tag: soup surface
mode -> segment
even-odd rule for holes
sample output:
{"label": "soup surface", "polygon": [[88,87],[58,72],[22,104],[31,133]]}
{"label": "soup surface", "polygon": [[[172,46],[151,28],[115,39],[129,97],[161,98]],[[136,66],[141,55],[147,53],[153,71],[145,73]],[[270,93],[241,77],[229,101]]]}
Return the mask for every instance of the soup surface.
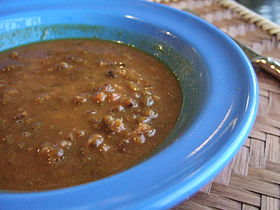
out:
{"label": "soup surface", "polygon": [[84,40],[60,40],[38,43],[24,46],[0,53],[0,189],[8,190],[31,191],[52,189],[80,184],[99,179],[121,171],[132,166],[149,155],[165,138],[174,126],[178,118],[182,102],[181,90],[176,78],[167,67],[155,58],[132,47],[116,43],[98,40]]}

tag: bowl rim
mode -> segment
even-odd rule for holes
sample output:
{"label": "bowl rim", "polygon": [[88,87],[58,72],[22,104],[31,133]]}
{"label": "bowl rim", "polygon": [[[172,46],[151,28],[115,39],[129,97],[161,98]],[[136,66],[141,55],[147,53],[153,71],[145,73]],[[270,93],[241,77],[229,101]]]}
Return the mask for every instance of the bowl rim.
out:
{"label": "bowl rim", "polygon": [[[145,8],[148,14],[154,17],[153,11],[158,12],[161,16],[168,15],[175,25],[182,26],[183,23],[178,23],[178,20],[187,20],[198,26],[194,30],[205,31],[205,34],[210,33],[213,37],[203,37],[206,39],[221,40],[217,43],[225,44],[231,52],[230,53],[220,47],[215,46],[216,43],[209,43],[210,47],[203,46],[196,43],[196,48],[200,54],[204,56],[205,62],[211,70],[218,65],[222,65],[213,60],[206,54],[215,50],[220,50],[227,55],[232,55],[234,60],[244,68],[243,73],[232,70],[240,66],[235,65],[227,57],[223,64],[224,65],[231,62],[229,69],[237,74],[235,80],[242,79],[242,81],[247,82],[242,88],[246,89],[246,93],[239,92],[235,93],[235,99],[239,97],[246,97],[246,107],[239,113],[239,117],[236,124],[229,124],[235,122],[226,118],[226,123],[217,125],[209,128],[211,131],[202,137],[206,140],[201,144],[190,154],[183,151],[184,142],[190,138],[201,138],[200,134],[194,133],[205,120],[205,115],[210,113],[208,105],[212,108],[223,106],[215,104],[220,98],[215,92],[219,82],[218,79],[226,79],[229,85],[236,85],[231,82],[227,75],[214,73],[210,75],[208,94],[210,98],[203,108],[204,110],[188,131],[175,142],[151,158],[121,173],[93,182],[77,186],[55,190],[39,192],[18,193],[6,192],[0,193],[0,203],[4,206],[20,205],[21,208],[30,206],[33,201],[37,207],[39,206],[46,209],[51,208],[53,204],[58,204],[65,208],[73,208],[73,206],[83,204],[84,208],[98,207],[107,208],[113,207],[118,208],[140,209],[145,208],[153,209],[170,207],[192,195],[215,176],[233,157],[244,142],[251,129],[256,117],[258,106],[258,86],[256,76],[249,60],[238,46],[226,35],[218,29],[205,21],[191,14],[163,5],[142,0],[128,1],[130,0],[121,0],[117,3],[113,0],[102,1],[96,0],[80,0],[79,3],[83,6],[96,3],[97,5],[115,7],[124,6],[123,10],[128,9],[131,14],[137,10],[138,12],[138,19],[145,21],[145,17],[139,15],[140,11]],[[61,3],[70,2],[75,5],[74,1],[58,0],[53,0],[46,2],[32,0],[22,3],[17,0],[13,0],[4,4],[0,2],[4,7],[17,8],[24,6],[46,4],[53,5],[58,2]],[[198,159],[198,163],[193,163],[194,170],[192,174],[186,174],[187,167],[177,166],[181,170],[172,176],[166,171],[171,170],[176,170],[176,165],[180,164],[183,165],[194,159]],[[184,36],[186,31],[178,26],[176,33],[180,36],[188,41],[193,41]],[[225,129],[230,138],[225,140],[225,135],[221,129],[225,127],[226,124],[231,127]],[[220,141],[224,140],[226,141],[217,148],[215,138]],[[97,192],[98,189],[98,195],[90,196],[84,192]],[[69,196],[66,203],[61,204],[61,200],[65,200],[65,196]],[[214,113],[207,117],[207,121],[211,117],[215,118]],[[212,156],[208,157],[209,152],[215,152]],[[128,179],[129,186],[123,184]],[[115,195],[112,197],[108,196],[111,192]],[[165,164],[169,164],[168,168],[164,168]],[[149,183],[150,187],[145,186],[145,183]],[[211,97],[215,98],[210,104]],[[238,105],[232,102],[233,107]],[[177,160],[173,166],[172,161]],[[181,154],[174,154],[175,151]],[[163,22],[159,25],[163,27]],[[219,90],[221,94],[224,90]],[[199,34],[201,37],[206,35]],[[171,156],[172,160],[167,158]]]}

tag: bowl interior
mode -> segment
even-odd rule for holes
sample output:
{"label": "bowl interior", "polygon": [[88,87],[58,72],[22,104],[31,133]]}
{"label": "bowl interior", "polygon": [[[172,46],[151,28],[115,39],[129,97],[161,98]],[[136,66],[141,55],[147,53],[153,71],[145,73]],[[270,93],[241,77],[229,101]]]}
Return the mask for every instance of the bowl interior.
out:
{"label": "bowl interior", "polygon": [[[183,103],[179,119],[175,127],[168,137],[163,142],[155,152],[159,151],[177,139],[187,129],[198,114],[202,106],[205,95],[207,85],[206,74],[206,69],[200,56],[189,44],[184,42],[176,35],[157,26],[142,22],[136,19],[127,16],[121,17],[109,15],[114,21],[108,25],[98,22],[98,25],[72,24],[71,22],[63,24],[59,24],[55,23],[46,25],[46,24],[32,26],[22,27],[15,29],[11,26],[4,29],[0,30],[0,50],[2,51],[23,45],[36,42],[60,39],[76,39],[80,38],[85,39],[90,39],[94,38],[113,41],[126,44],[137,48],[154,56],[166,64],[177,77],[181,87],[183,98]],[[34,21],[36,24],[36,20],[31,20],[29,18],[20,20],[24,22]],[[13,19],[8,21],[7,25],[13,25]],[[81,16],[79,21],[84,22]],[[126,26],[119,28],[121,24]],[[99,19],[105,14],[98,16]],[[48,18],[52,17],[48,15]]]}

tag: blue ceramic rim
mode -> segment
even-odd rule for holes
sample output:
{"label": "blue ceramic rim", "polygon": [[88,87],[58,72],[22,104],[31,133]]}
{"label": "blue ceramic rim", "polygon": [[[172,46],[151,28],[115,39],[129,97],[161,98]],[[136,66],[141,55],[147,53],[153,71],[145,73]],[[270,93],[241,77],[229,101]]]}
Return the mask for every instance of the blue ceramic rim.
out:
{"label": "blue ceramic rim", "polygon": [[[156,7],[166,13],[175,13],[179,16],[187,16],[199,23],[204,27],[216,33],[230,44],[233,50],[239,57],[246,68],[246,76],[250,80],[248,96],[249,96],[247,109],[236,127],[230,139],[231,141],[227,140],[227,144],[223,145],[211,158],[190,176],[186,177],[182,174],[170,181],[171,184],[163,186],[163,189],[159,192],[150,191],[148,195],[142,192],[137,196],[133,197],[132,199],[128,199],[126,203],[121,203],[126,207],[133,208],[156,208],[160,207],[165,208],[169,207],[173,205],[194,193],[202,186],[208,182],[221,168],[227,164],[243,143],[249,132],[256,116],[258,100],[258,92],[256,76],[250,63],[238,46],[229,38],[214,27],[194,16],[157,4],[140,1],[142,3],[140,4],[151,5],[151,7]],[[141,171],[152,162],[154,163],[166,156],[176,149],[180,148],[182,145],[182,141],[177,141],[175,143],[147,161],[146,161],[135,167],[120,174],[92,183],[74,187],[51,191],[35,193],[22,193],[18,194],[10,193],[4,193],[0,195],[0,203],[16,197],[23,200],[31,198],[36,199],[41,199],[46,202],[46,197],[51,196],[57,196],[57,199],[62,197],[64,193],[69,194],[73,193],[77,196],[80,191],[87,190],[91,187],[98,188],[105,186],[109,187],[108,184],[119,180],[132,171]],[[190,131],[183,135],[180,139],[188,138]],[[142,179],[149,178],[150,174],[144,174]],[[155,176],[159,176],[163,172],[161,168]],[[121,187],[121,185],[117,185],[114,187]],[[96,200],[96,205],[100,205]],[[124,2],[128,3],[128,1],[120,1]],[[142,191],[138,187],[137,190]],[[124,207],[122,206],[114,206],[117,207]],[[210,150],[211,146],[207,149]],[[198,155],[197,153],[192,156]],[[144,185],[142,188],[146,188]]]}

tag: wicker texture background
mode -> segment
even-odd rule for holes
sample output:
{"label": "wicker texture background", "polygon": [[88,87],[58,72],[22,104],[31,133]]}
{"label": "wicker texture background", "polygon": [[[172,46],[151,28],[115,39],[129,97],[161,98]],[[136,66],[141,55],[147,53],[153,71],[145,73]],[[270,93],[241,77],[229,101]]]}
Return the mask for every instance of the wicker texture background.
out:
{"label": "wicker texture background", "polygon": [[[199,192],[189,199],[174,208],[175,210],[194,209],[236,209],[253,210],[257,209],[280,210],[280,104],[280,82],[262,71],[258,71],[257,74],[259,82],[260,92],[260,102],[258,114],[256,122],[245,144],[233,160],[212,182],[207,185]],[[212,23],[231,36],[245,45],[261,54],[280,59],[280,28],[275,24],[268,21],[237,4],[226,0],[174,0],[168,3],[170,6],[189,11]]]}

